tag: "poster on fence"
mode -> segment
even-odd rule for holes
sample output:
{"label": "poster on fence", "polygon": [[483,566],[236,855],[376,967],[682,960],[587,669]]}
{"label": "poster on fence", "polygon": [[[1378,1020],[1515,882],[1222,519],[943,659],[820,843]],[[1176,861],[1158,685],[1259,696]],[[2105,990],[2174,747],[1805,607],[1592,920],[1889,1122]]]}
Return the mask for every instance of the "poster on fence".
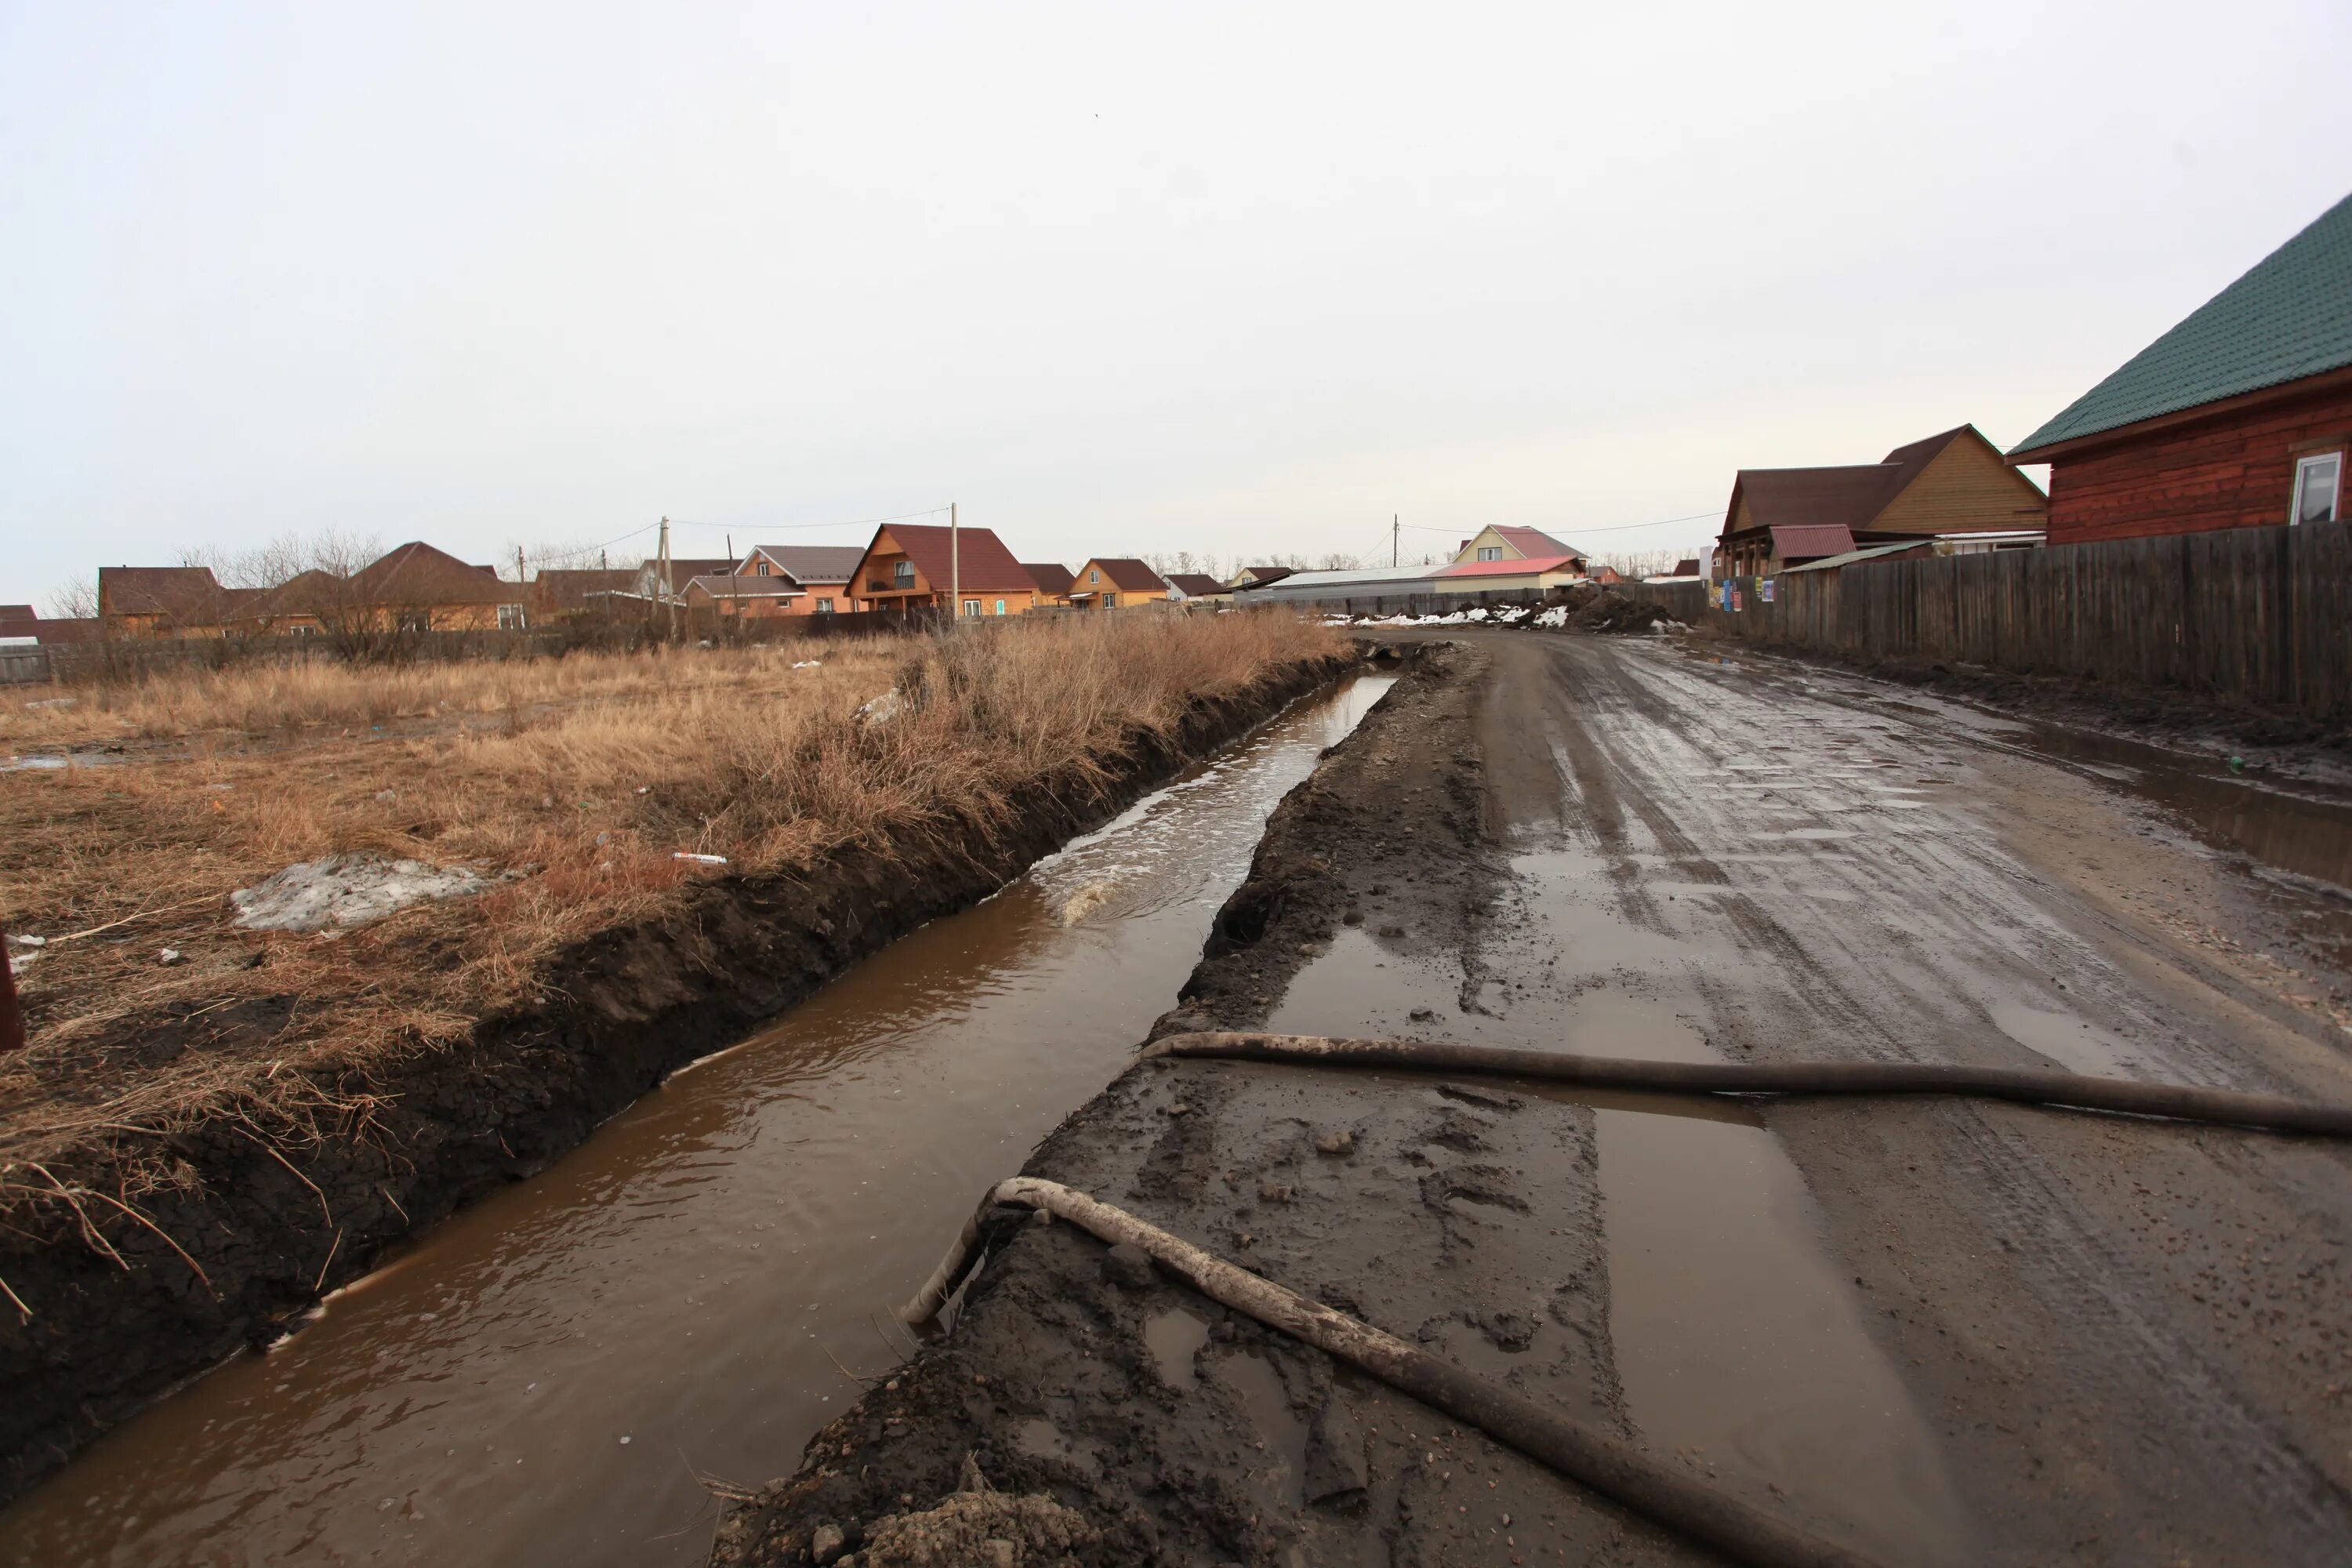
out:
{"label": "poster on fence", "polygon": [[1766,604],[1774,603],[1774,579],[1764,578],[1759,580],[1759,602]]}

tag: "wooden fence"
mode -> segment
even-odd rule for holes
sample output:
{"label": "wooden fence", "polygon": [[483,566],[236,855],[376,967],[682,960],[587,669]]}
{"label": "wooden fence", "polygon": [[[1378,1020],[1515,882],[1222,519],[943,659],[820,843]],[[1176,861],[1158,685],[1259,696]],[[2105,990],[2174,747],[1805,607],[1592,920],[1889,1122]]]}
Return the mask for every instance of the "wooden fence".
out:
{"label": "wooden fence", "polygon": [[1720,585],[1627,584],[1622,592],[1659,604],[1682,621],[1747,640],[1877,657],[1966,663],[2021,673],[2061,674],[2251,700],[2326,718],[2352,716],[2352,523],[2337,522],[2214,531],[1948,557],[1864,563],[1829,572],[1785,574],[1771,581],[1769,604],[1758,579],[1735,580],[1742,608],[1723,609]]}

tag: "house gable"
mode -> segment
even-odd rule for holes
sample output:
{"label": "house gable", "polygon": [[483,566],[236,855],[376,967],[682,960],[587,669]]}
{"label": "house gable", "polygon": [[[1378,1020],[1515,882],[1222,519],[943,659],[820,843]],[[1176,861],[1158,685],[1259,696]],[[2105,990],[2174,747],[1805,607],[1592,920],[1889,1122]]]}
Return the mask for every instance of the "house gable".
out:
{"label": "house gable", "polygon": [[1932,533],[2035,530],[2046,527],[2049,501],[2039,487],[2019,471],[1971,425],[1954,433],[1866,525],[1870,531]]}

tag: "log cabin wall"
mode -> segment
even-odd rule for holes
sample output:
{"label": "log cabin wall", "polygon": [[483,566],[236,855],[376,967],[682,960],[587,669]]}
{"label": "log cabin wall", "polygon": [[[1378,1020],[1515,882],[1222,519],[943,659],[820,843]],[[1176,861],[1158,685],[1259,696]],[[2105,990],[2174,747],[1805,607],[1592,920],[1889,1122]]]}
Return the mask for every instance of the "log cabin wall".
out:
{"label": "log cabin wall", "polygon": [[2114,447],[2053,463],[2049,542],[2053,544],[2279,525],[2288,521],[2296,462],[2302,456],[2352,446],[2352,388],[2339,384],[2307,395],[2130,439]]}

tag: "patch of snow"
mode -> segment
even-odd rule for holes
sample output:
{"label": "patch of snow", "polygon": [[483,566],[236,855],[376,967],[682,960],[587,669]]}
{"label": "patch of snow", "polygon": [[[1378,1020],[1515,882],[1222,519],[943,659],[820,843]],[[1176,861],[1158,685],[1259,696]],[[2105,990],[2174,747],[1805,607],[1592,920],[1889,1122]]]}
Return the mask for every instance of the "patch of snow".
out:
{"label": "patch of snow", "polygon": [[1547,609],[1535,617],[1535,625],[1556,628],[1565,626],[1570,613],[1566,606],[1560,605]]}
{"label": "patch of snow", "polygon": [[365,924],[419,902],[475,895],[490,888],[499,880],[465,867],[438,867],[414,859],[390,859],[358,852],[339,852],[314,861],[293,864],[251,888],[236,890],[230,897],[239,911],[235,923],[247,929],[300,932]]}
{"label": "patch of snow", "polygon": [[865,703],[857,710],[857,714],[870,723],[885,723],[897,716],[904,701],[900,689],[895,685],[882,695]]}

